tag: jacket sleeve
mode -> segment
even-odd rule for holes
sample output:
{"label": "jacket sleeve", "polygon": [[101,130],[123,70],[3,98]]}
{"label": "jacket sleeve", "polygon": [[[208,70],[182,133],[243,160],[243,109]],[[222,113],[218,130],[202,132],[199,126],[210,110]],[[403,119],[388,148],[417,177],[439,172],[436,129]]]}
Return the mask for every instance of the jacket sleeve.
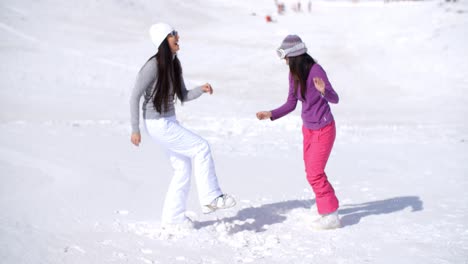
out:
{"label": "jacket sleeve", "polygon": [[272,120],[272,121],[280,118],[286,115],[295,110],[295,109],[297,105],[297,99],[295,95],[294,94],[294,83],[292,79],[292,76],[290,74],[289,79],[289,90],[288,97],[285,103],[281,106],[271,111],[272,115],[270,119]]}
{"label": "jacket sleeve", "polygon": [[324,81],[325,85],[325,92],[323,96],[323,98],[327,100],[330,104],[331,103],[337,104],[339,101],[339,97],[337,93],[336,93],[328,79],[327,75],[323,68],[319,65],[317,63],[317,77],[321,78]]}
{"label": "jacket sleeve", "polygon": [[184,100],[183,100],[184,102],[193,100],[199,97],[203,94],[202,86],[198,86],[190,90],[187,90],[183,77],[182,75],[181,77],[181,87]]}
{"label": "jacket sleeve", "polygon": [[156,64],[153,60],[149,60],[142,68],[138,74],[136,80],[134,87],[131,93],[130,100],[130,113],[131,125],[132,133],[139,133],[140,131],[139,127],[140,111],[140,101],[142,96],[145,91],[149,86],[153,85],[156,78]]}

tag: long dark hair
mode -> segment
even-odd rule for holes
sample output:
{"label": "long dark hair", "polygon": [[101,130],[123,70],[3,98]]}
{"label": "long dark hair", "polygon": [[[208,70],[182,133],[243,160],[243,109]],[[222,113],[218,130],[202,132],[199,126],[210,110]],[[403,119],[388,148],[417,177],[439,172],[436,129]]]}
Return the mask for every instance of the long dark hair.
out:
{"label": "long dark hair", "polygon": [[300,94],[302,99],[306,100],[305,96],[307,87],[306,83],[311,67],[317,62],[308,54],[306,53],[301,55],[293,57],[288,58],[289,62],[289,66],[292,77],[294,81],[294,95],[297,96],[298,85],[300,87]]}
{"label": "long dark hair", "polygon": [[180,62],[176,56],[174,56],[170,49],[167,39],[165,39],[161,44],[158,49],[158,53],[151,58],[156,57],[157,65],[157,78],[152,94],[153,105],[157,112],[161,113],[166,110],[167,110],[169,102],[169,98],[171,91],[170,87],[172,82],[173,92],[183,103],[183,96],[181,86],[181,82],[182,70]]}

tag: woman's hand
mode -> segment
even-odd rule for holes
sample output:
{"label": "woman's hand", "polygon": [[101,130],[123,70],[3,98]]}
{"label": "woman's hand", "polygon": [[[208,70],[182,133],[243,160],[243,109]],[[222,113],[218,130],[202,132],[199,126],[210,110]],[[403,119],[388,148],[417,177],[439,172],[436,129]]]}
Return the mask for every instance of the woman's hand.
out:
{"label": "woman's hand", "polygon": [[272,114],[270,111],[259,111],[261,112],[257,112],[256,115],[259,120],[262,120],[271,118]]}
{"label": "woman's hand", "polygon": [[213,92],[213,90],[210,84],[209,83],[205,83],[207,84],[202,85],[202,89],[204,93],[207,93],[212,94]]}
{"label": "woman's hand", "polygon": [[132,133],[131,136],[131,141],[135,146],[139,146],[139,145],[141,141],[141,134],[138,132],[134,132],[136,133]]}
{"label": "woman's hand", "polygon": [[320,78],[316,77],[314,77],[313,80],[315,87],[323,96],[325,93],[325,85],[324,81]]}

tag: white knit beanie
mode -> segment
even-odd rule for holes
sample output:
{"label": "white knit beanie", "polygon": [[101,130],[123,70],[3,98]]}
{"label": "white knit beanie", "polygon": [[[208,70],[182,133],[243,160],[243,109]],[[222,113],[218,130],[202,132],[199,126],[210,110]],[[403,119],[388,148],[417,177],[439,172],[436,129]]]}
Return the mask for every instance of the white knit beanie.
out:
{"label": "white knit beanie", "polygon": [[165,23],[156,23],[151,26],[149,32],[151,40],[156,47],[158,48],[170,32],[171,32],[175,29],[173,27]]}

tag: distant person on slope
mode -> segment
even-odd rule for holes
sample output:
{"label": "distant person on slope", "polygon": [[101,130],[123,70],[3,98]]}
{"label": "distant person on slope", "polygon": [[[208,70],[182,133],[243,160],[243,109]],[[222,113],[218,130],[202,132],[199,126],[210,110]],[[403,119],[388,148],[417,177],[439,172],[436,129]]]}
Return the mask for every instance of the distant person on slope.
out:
{"label": "distant person on slope", "polygon": [[331,85],[324,70],[307,52],[307,48],[298,35],[288,35],[283,41],[280,47],[277,51],[280,58],[285,59],[289,67],[289,91],[286,103],[273,111],[262,111],[255,114],[259,120],[267,119],[276,120],[295,110],[298,100],[302,103],[303,137],[303,156],[305,164],[307,179],[315,193],[317,209],[321,217],[311,224],[317,229],[332,229],[340,227],[340,220],[338,216],[339,203],[332,186],[328,180],[324,170],[333,146],[336,134],[335,122],[328,103],[338,103],[339,99],[337,94]]}
{"label": "distant person on slope", "polygon": [[[140,98],[144,98],[142,107],[143,113],[144,125],[149,135],[159,144],[166,149],[174,171],[173,177],[166,195],[162,215],[162,227],[192,227],[191,221],[185,216],[186,206],[190,185],[192,170],[197,184],[199,199],[204,213],[209,213],[219,209],[230,208],[236,204],[233,197],[222,192],[219,186],[209,145],[207,141],[191,131],[180,125],[176,118],[174,103],[177,98],[183,103],[198,98],[204,93],[213,93],[212,86],[208,83],[187,91],[183,78],[181,65],[177,55],[179,48],[179,34],[170,25],[163,23],[151,25],[150,32],[150,37],[157,50],[156,54],[145,63],[139,72],[136,81],[130,100],[131,125],[132,129],[131,142],[136,146],[140,145],[141,139],[139,127],[139,116]],[[157,164],[148,164],[148,168],[157,168]]]}

